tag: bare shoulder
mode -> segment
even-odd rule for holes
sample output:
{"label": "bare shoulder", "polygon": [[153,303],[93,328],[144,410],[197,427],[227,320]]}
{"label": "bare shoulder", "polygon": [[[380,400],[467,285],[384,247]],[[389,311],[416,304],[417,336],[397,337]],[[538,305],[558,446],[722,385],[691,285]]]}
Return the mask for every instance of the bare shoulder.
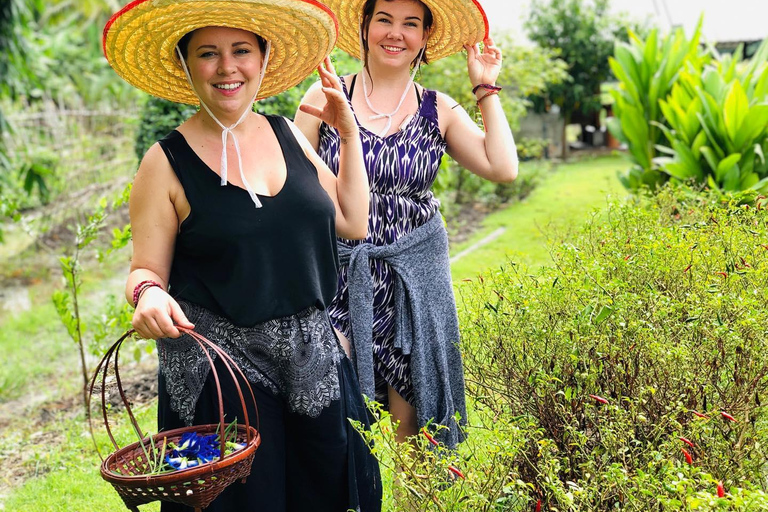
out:
{"label": "bare shoulder", "polygon": [[164,151],[158,142],[155,142],[145,154],[140,163],[137,174],[137,178],[141,177],[143,179],[155,181],[161,180],[169,174],[173,174],[173,170]]}
{"label": "bare shoulder", "polygon": [[139,195],[144,196],[157,197],[162,194],[171,197],[182,188],[165,153],[159,143],[155,143],[149,149],[142,159],[135,177],[132,189],[132,195]]}
{"label": "bare shoulder", "polygon": [[464,110],[462,106],[453,98],[447,94],[436,90],[437,102],[437,106],[438,110],[441,114],[445,111],[449,111]]}

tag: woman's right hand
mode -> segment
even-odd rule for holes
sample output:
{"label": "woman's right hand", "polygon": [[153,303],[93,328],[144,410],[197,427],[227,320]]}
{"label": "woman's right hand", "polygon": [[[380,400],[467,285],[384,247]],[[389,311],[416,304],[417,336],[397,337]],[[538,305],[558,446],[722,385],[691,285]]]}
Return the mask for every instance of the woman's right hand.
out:
{"label": "woman's right hand", "polygon": [[179,305],[168,293],[158,286],[153,286],[144,291],[140,297],[133,316],[132,323],[135,330],[144,339],[177,338],[182,335],[177,326],[188,329],[193,329],[194,325],[189,321]]}
{"label": "woman's right hand", "polygon": [[315,117],[337,129],[342,138],[359,137],[359,133],[355,116],[347,98],[343,91],[343,87],[330,58],[326,57],[323,62],[317,69],[321,80],[322,88],[326,102],[322,109],[306,103],[300,104],[299,110]]}

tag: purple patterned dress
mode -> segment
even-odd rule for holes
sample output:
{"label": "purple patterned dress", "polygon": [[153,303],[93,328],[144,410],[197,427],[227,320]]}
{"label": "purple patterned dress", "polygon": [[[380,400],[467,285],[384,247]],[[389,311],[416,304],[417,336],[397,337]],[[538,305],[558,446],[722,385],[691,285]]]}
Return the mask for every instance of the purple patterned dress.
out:
{"label": "purple patterned dress", "polygon": [[[439,130],[437,111],[437,93],[432,90],[424,90],[418,112],[401,130],[386,137],[381,137],[359,125],[370,190],[370,212],[367,238],[360,240],[339,239],[351,247],[365,242],[377,245],[390,244],[425,223],[438,212],[439,204],[430,189],[437,176],[442,156],[447,146]],[[388,405],[387,383],[406,400],[413,405],[413,391],[410,372],[409,357],[394,347],[394,301],[392,269],[383,261],[371,260],[370,265],[374,283],[374,316],[373,335],[374,367],[376,375],[376,401]],[[329,309],[331,319],[336,328],[349,337],[350,333],[347,280],[347,267],[343,265],[340,269],[338,290]],[[319,154],[334,173],[338,174],[339,138],[337,130],[322,122],[319,132]],[[350,98],[346,84],[342,79],[345,94]]]}

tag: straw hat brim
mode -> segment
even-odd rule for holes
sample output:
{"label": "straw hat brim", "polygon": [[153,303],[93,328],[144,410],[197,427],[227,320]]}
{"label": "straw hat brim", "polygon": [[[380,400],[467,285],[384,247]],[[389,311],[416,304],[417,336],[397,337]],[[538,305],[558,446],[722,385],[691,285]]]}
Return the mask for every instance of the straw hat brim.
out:
{"label": "straw hat brim", "polygon": [[[487,39],[489,32],[488,18],[478,0],[420,0],[431,10],[433,17],[433,27],[427,43],[426,56],[431,62],[461,51],[465,44],[473,45]],[[360,45],[359,30],[363,5],[366,0],[324,0],[325,4],[332,10],[339,20],[339,34],[336,46],[352,56],[360,59]]]}
{"label": "straw hat brim", "polygon": [[105,26],[103,37],[103,49],[108,62],[121,77],[136,87],[155,96],[179,103],[198,104],[199,100],[189,85],[175,50],[178,41],[187,33],[198,28],[212,26],[236,28],[256,33],[271,43],[270,55],[265,75],[258,94],[259,99],[275,95],[296,85],[309,75],[331,51],[335,42],[338,27],[336,18],[326,6],[313,0],[135,0],[116,13]]}

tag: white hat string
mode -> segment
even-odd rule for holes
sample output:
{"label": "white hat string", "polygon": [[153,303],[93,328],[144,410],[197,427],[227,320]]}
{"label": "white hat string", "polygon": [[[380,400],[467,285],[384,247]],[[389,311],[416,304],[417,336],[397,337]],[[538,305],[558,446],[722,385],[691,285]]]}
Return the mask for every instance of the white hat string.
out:
{"label": "white hat string", "polygon": [[[363,72],[361,77],[363,86],[365,100],[368,108],[376,114],[369,117],[370,121],[387,118],[387,122],[384,127],[379,133],[379,136],[385,136],[389,130],[392,124],[392,118],[399,110],[408,94],[411,85],[414,81],[415,76],[419,69],[422,58],[426,50],[426,41],[424,46],[419,53],[416,64],[411,74],[408,82],[397,106],[391,113],[383,113],[374,108],[370,102],[365,77],[367,73],[367,67],[364,67]],[[364,52],[364,42],[361,31],[360,36],[360,40],[361,62],[365,63]]]}
{"label": "white hat string", "polygon": [[238,164],[240,177],[245,187],[256,207],[261,208],[262,204],[252,189],[244,174],[241,153],[238,141],[236,135],[233,130],[246,119],[247,115],[251,112],[253,103],[255,102],[259,92],[260,87],[264,77],[270,54],[271,44],[268,40],[267,42],[256,90],[252,99],[240,117],[237,122],[228,127],[224,126],[211,111],[208,106],[204,103],[194,86],[187,66],[181,51],[177,44],[176,49],[181,61],[182,66],[188,81],[192,89],[200,101],[201,105],[215,122],[222,128],[222,150],[220,166],[220,182],[221,186],[227,186],[227,171],[228,167],[227,150],[227,140],[230,134],[233,140],[238,160]]}

